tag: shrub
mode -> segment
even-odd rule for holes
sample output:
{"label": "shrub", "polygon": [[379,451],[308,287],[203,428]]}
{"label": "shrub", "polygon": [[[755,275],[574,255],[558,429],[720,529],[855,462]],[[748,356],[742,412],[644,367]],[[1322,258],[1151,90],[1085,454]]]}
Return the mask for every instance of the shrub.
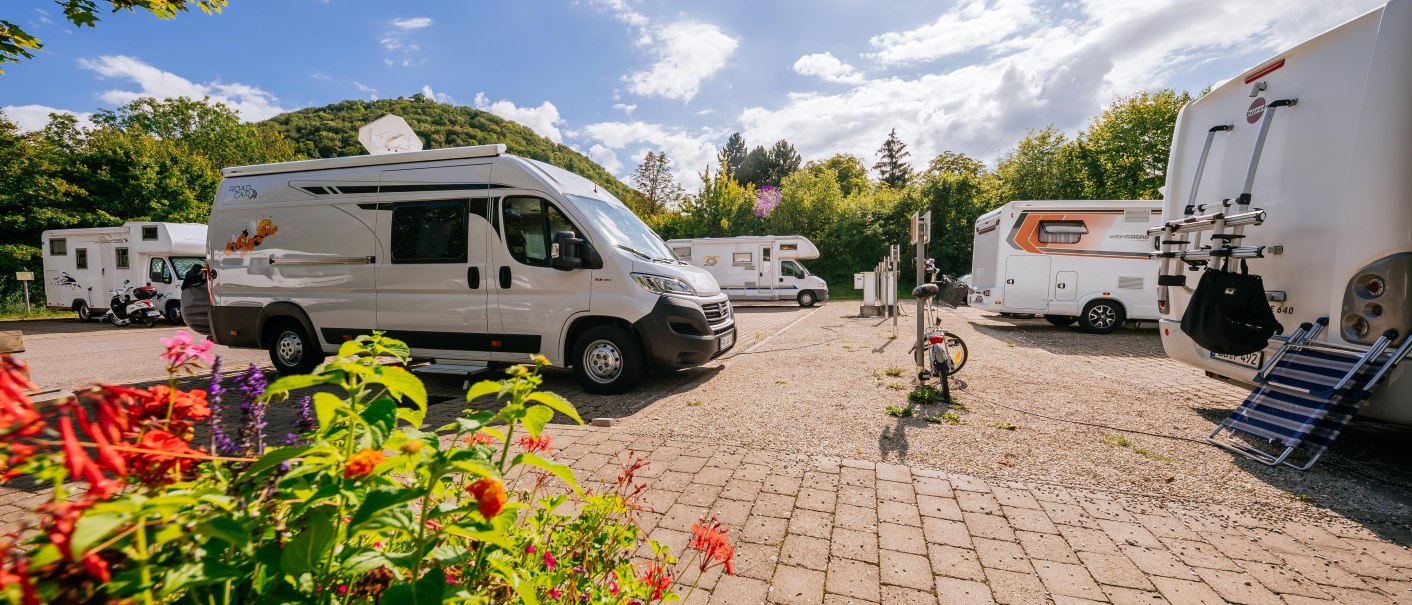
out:
{"label": "shrub", "polygon": [[943,402],[943,397],[941,391],[928,384],[921,384],[908,393],[908,400],[912,402],[925,405],[939,403]]}
{"label": "shrub", "polygon": [[[645,485],[635,477],[648,461],[628,456],[612,488],[599,493],[581,489],[568,466],[553,461],[547,425],[556,412],[581,423],[573,406],[555,394],[539,391],[542,356],[531,366],[513,366],[506,380],[478,382],[467,394],[468,401],[487,396],[502,402],[498,411],[471,411],[440,428],[424,430],[427,396],[421,382],[401,366],[379,363],[380,356],[407,363],[407,345],[375,334],[350,341],[312,375],[284,377],[265,387],[260,371],[245,372],[237,387],[254,398],[241,407],[245,422],[238,440],[213,431],[214,453],[191,445],[195,421],[218,421],[222,391],[217,378],[211,391],[176,389],[176,378],[215,363],[209,342],[194,343],[184,333],[165,341],[169,383],[148,390],[100,385],[42,411],[23,394],[29,386],[22,363],[8,358],[0,374],[0,454],[6,458],[5,480],[25,476],[53,486],[53,499],[37,508],[40,531],[23,545],[3,544],[9,555],[0,571],[0,589],[11,602],[387,603],[650,603],[674,598],[676,558],[664,547],[646,538],[636,522]],[[320,387],[301,407],[300,431],[276,447],[264,447],[264,406],[286,403],[289,391]],[[733,574],[733,551],[719,522],[704,519],[693,528],[696,578],[717,565]],[[632,556],[644,543],[653,557],[638,567]],[[66,486],[81,479],[88,491],[77,495]]]}
{"label": "shrub", "polygon": [[914,409],[907,407],[892,405],[888,405],[885,410],[885,412],[888,416],[897,417],[911,417],[914,413]]}

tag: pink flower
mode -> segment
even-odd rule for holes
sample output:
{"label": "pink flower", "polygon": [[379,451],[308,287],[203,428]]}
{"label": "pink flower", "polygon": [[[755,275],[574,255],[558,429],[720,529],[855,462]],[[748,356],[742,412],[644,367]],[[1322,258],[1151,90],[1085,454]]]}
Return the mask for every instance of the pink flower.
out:
{"label": "pink flower", "polygon": [[190,365],[203,365],[208,366],[214,362],[215,356],[210,352],[214,345],[212,341],[203,339],[199,342],[194,342],[191,334],[183,330],[178,332],[172,338],[162,338],[161,342],[167,350],[159,356],[167,361],[168,369],[175,370],[184,368]]}
{"label": "pink flower", "polygon": [[546,566],[550,571],[554,571],[556,566],[557,560],[548,550],[544,554],[544,562]]}
{"label": "pink flower", "polygon": [[536,548],[532,545],[528,545],[527,547],[526,545],[525,552],[528,554],[533,554],[536,552]]}
{"label": "pink flower", "polygon": [[552,598],[557,599],[561,597],[561,592],[557,588],[548,590],[548,595]]}
{"label": "pink flower", "polygon": [[451,573],[446,573],[446,583],[453,585],[458,583],[456,579]]}

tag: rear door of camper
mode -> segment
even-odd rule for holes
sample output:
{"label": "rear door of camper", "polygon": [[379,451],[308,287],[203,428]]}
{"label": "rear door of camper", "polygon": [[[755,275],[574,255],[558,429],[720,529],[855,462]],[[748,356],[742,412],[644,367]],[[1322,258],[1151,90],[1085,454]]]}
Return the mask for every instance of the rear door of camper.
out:
{"label": "rear door of camper", "polygon": [[376,227],[387,259],[378,263],[377,282],[377,327],[406,342],[419,355],[465,357],[490,349],[487,262],[487,247],[496,237],[494,228],[487,219],[488,203],[485,186],[489,172],[488,164],[382,171]]}

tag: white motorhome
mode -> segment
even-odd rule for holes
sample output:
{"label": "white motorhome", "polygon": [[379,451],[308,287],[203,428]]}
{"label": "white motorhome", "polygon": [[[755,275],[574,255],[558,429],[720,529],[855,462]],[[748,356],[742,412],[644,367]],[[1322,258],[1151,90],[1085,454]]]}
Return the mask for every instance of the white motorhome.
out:
{"label": "white motorhome", "polygon": [[828,298],[828,287],[823,279],[810,273],[799,261],[818,258],[820,254],[817,247],[804,236],[743,236],[728,238],[675,239],[666,242],[677,257],[709,272],[732,300],[759,301],[795,300],[800,306],[809,307]]}
{"label": "white motorhome", "polygon": [[204,261],[207,235],[205,225],[151,222],[129,222],[116,227],[46,230],[41,234],[46,303],[49,308],[75,311],[83,322],[100,317],[107,311],[111,297],[109,290],[122,287],[151,285],[156,288],[155,306],[173,323],[181,323],[180,288],[182,278],[191,267]]}
{"label": "white motorhome", "polygon": [[[1187,243],[1164,245],[1161,334],[1167,355],[1205,370],[1211,376],[1247,384],[1284,337],[1276,336],[1267,350],[1240,358],[1219,357],[1202,348],[1181,331],[1180,323],[1201,273],[1188,267],[1188,261],[1224,262],[1227,257],[1245,260],[1250,272],[1262,276],[1270,303],[1287,336],[1303,323],[1327,317],[1330,323],[1319,340],[1334,347],[1367,348],[1386,330],[1396,330],[1395,342],[1403,341],[1412,327],[1412,130],[1412,0],[1395,0],[1270,58],[1233,77],[1185,107],[1178,117],[1167,175],[1164,221],[1182,223],[1164,241]],[[1361,415],[1402,424],[1412,423],[1412,375],[1398,367],[1372,395]],[[1214,241],[1207,229],[1219,227],[1222,231]]]}
{"label": "white motorhome", "polygon": [[1052,201],[1013,201],[978,218],[975,228],[970,306],[983,310],[1009,314],[1043,314],[1049,322],[1063,327],[1077,322],[1084,331],[1110,334],[1129,320],[1156,320],[1158,316],[1155,285],[1159,265],[1147,256],[1153,250],[1147,230],[1158,223],[1162,207],[1161,201],[1119,201],[1058,200]]}
{"label": "white motorhome", "polygon": [[471,367],[488,362],[526,362],[532,354],[543,354],[555,365],[572,366],[587,390],[614,393],[629,388],[644,370],[682,368],[703,364],[735,345],[732,308],[709,273],[675,259],[665,244],[618,199],[591,181],[554,166],[506,154],[502,144],[301,161],[226,169],[210,215],[209,250],[214,270],[210,316],[212,337],[222,345],[267,349],[276,368],[283,373],[308,371],[345,341],[377,329],[410,345],[413,357],[434,361],[436,367]]}

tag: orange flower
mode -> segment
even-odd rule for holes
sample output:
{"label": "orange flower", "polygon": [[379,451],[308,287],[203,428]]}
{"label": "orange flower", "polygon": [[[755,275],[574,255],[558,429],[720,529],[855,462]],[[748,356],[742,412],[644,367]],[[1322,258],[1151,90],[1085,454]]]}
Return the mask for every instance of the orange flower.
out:
{"label": "orange flower", "polygon": [[156,385],[151,388],[148,396],[141,401],[142,408],[133,414],[143,419],[151,418],[166,421],[168,408],[171,407],[171,421],[198,420],[209,418],[210,412],[206,399],[207,395],[206,391],[197,389],[189,391],[173,390],[166,385]]}
{"label": "orange flower", "polygon": [[653,589],[651,600],[655,601],[662,598],[665,593],[671,586],[672,580],[668,573],[667,569],[662,566],[655,563],[648,563],[646,570],[641,578],[642,583]]}
{"label": "orange flower", "polygon": [[542,367],[551,365],[550,361],[544,355],[537,354],[532,357],[532,361],[538,366]]}
{"label": "orange flower", "polygon": [[728,544],[728,529],[723,527],[713,514],[708,523],[706,518],[701,518],[700,523],[692,526],[694,537],[687,547],[702,551],[700,569],[703,573],[717,564],[724,565],[726,574],[733,575],[733,560],[734,548]]}
{"label": "orange flower", "polygon": [[489,446],[494,444],[494,437],[487,433],[477,432],[469,441],[471,446],[480,445],[485,445]]}
{"label": "orange flower", "polygon": [[466,489],[477,501],[479,510],[483,517],[488,520],[499,514],[508,500],[506,491],[501,481],[488,477],[475,481]]}
{"label": "orange flower", "polygon": [[370,448],[361,451],[353,455],[346,464],[343,476],[347,479],[355,478],[365,476],[371,474],[374,468],[384,460],[386,456],[382,451]]}
{"label": "orange flower", "polygon": [[552,454],[552,450],[550,446],[551,438],[548,434],[536,438],[527,436],[522,437],[515,442],[522,447],[528,452],[537,454],[540,453]]}
{"label": "orange flower", "polygon": [[[171,481],[173,469],[185,475],[190,472],[197,462],[205,458],[205,454],[190,447],[186,440],[161,430],[153,429],[144,434],[135,447],[150,451],[144,452],[126,452],[122,453],[132,470],[145,485],[161,485]],[[179,456],[165,455],[161,452],[180,455]]]}

